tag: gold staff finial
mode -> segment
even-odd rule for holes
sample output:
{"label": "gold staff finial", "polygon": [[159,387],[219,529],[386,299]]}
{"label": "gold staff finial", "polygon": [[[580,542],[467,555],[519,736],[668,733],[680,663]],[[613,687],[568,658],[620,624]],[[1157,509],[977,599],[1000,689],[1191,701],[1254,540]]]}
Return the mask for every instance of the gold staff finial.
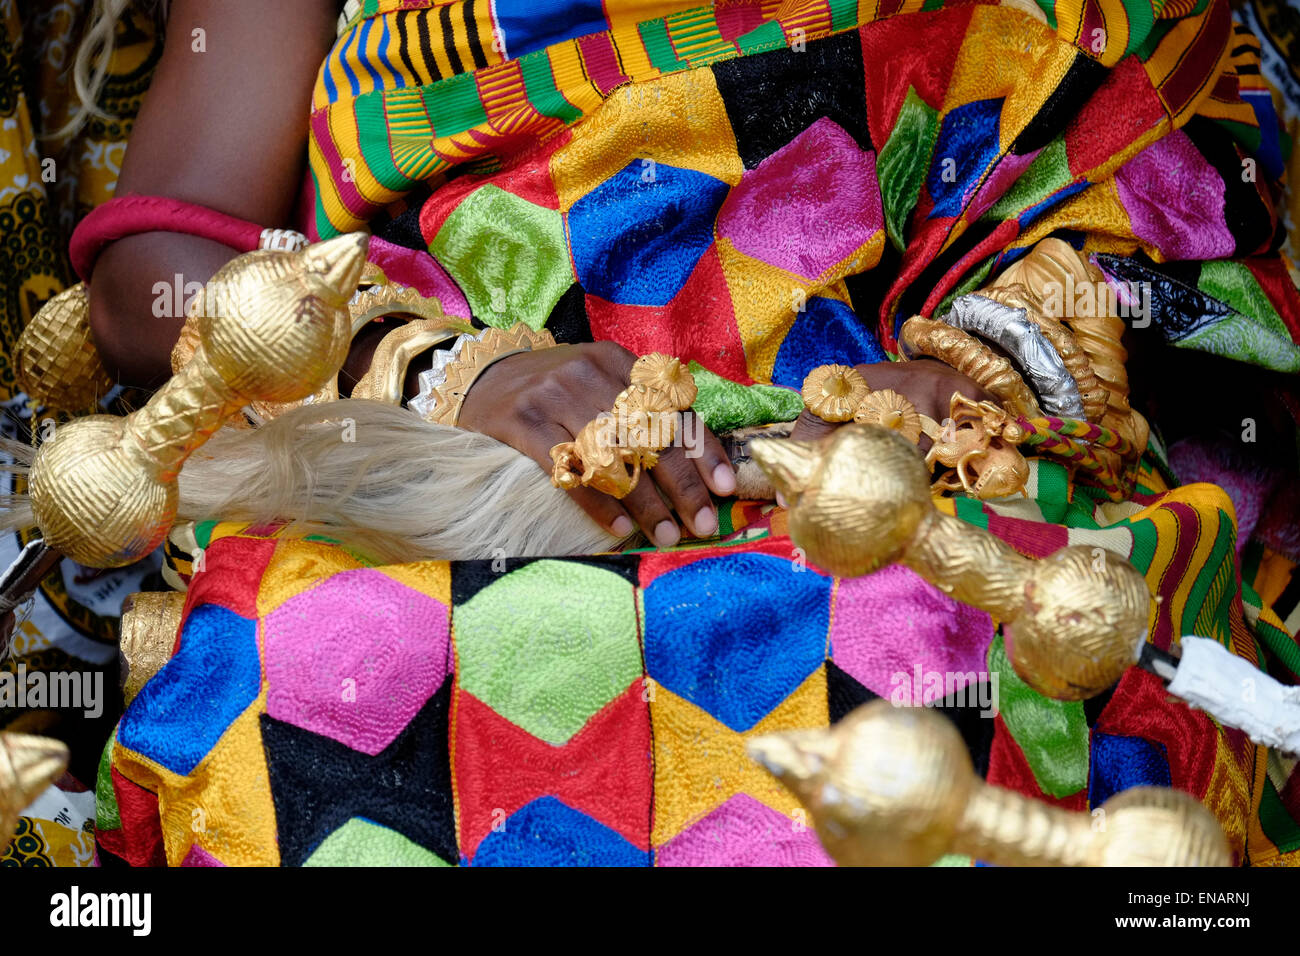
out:
{"label": "gold staff finial", "polygon": [[341,366],[351,341],[348,302],[360,278],[368,244],[366,234],[350,234],[294,252],[260,250],[237,257],[218,271],[206,286],[199,305],[201,345],[191,362],[161,388],[143,408],[124,418],[101,415],[85,417],[58,428],[54,438],[39,447],[29,478],[34,518],[49,546],[90,567],[114,567],[132,563],[155,549],[173,522],[177,506],[176,478],[186,458],[242,406],[253,400],[289,403],[317,391]]}

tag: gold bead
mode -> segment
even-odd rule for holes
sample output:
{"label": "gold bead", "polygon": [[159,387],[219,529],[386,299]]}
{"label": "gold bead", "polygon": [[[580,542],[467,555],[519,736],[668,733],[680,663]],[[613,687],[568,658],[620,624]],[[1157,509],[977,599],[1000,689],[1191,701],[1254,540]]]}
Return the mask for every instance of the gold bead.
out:
{"label": "gold bead", "polygon": [[829,423],[848,422],[853,416],[863,398],[871,391],[861,374],[851,367],[842,365],[823,365],[811,371],[804,381],[801,393],[806,409]]}

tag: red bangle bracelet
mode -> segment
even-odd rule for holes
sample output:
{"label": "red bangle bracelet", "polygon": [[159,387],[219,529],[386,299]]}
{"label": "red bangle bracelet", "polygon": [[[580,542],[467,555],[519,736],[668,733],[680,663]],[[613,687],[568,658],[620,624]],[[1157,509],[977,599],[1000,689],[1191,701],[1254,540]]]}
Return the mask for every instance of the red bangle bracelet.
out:
{"label": "red bangle bracelet", "polygon": [[306,237],[292,230],[267,228],[199,205],[164,197],[131,195],[112,199],[96,208],[80,221],[71,238],[70,255],[72,266],[83,281],[89,280],[98,256],[107,245],[122,238],[153,231],[174,232],[212,240],[244,253],[259,248],[297,249],[308,243]]}

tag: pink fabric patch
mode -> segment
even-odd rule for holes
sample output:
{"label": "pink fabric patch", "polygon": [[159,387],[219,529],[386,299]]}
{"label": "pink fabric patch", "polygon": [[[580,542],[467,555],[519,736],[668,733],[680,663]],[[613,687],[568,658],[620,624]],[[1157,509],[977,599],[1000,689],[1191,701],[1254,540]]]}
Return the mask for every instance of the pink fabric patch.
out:
{"label": "pink fabric patch", "polygon": [[270,716],[335,740],[372,756],[387,747],[442,684],[448,672],[448,609],[443,603],[414,590],[377,571],[362,568],[336,574],[309,591],[293,597],[265,618],[263,626],[268,693],[267,712]]}
{"label": "pink fabric patch", "polygon": [[1217,171],[1204,159],[1183,131],[1178,131],[1161,139],[1134,157],[1116,172],[1115,181],[1120,199],[1129,216],[1135,237],[1154,246],[1165,258],[1177,260],[1214,259],[1232,255],[1236,245],[1224,219],[1225,186]]}
{"label": "pink fabric patch", "polygon": [[849,134],[831,119],[823,117],[812,124],[788,144],[762,161],[754,170],[745,172],[722,206],[717,219],[717,235],[730,239],[739,252],[813,280],[865,244],[883,226],[882,207],[876,177],[874,152],[861,150]]}
{"label": "pink fabric patch", "polygon": [[197,844],[193,844],[181,863],[181,867],[225,867],[226,865]]}
{"label": "pink fabric patch", "polygon": [[669,867],[710,866],[834,866],[833,862],[819,843],[811,826],[797,829],[794,821],[746,794],[737,794],[698,822],[681,832],[656,852],[656,865]]}
{"label": "pink fabric patch", "polygon": [[471,310],[463,294],[450,276],[427,250],[408,249],[372,235],[369,246],[368,260],[381,268],[390,282],[415,289],[423,296],[437,298],[447,316],[467,318],[471,316]]}
{"label": "pink fabric patch", "polygon": [[994,634],[990,617],[943,594],[910,569],[892,564],[868,576],[840,581],[836,599],[832,632],[832,661],[869,689],[887,699],[899,687],[896,703],[916,703],[913,691],[919,691],[924,704],[942,698],[925,678],[938,673],[945,688],[948,674],[967,676],[955,679],[954,687],[966,686],[973,672],[977,681],[985,676],[988,647]]}
{"label": "pink fabric patch", "polygon": [[973,223],[996,202],[1032,163],[1042,150],[1037,150],[1028,154],[1022,155],[1008,153],[1000,161],[993,172],[980,188],[964,215],[967,222]]}

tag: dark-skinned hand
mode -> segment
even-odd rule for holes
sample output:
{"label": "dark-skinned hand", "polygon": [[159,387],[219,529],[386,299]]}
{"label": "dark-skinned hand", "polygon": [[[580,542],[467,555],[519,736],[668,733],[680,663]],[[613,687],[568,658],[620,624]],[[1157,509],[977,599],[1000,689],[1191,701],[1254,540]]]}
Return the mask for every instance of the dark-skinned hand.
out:
{"label": "dark-skinned hand", "polygon": [[[463,404],[458,424],[500,440],[536,461],[549,476],[552,470],[550,451],[554,445],[572,440],[584,426],[611,408],[617,395],[627,386],[636,355],[613,342],[600,342],[560,346],[514,355],[493,364],[475,381]],[[625,537],[638,524],[655,545],[669,548],[682,537],[673,510],[697,538],[715,534],[719,521],[709,492],[725,497],[735,492],[735,474],[720,442],[702,423],[683,422],[683,433],[700,438],[693,449],[681,443],[662,451],[657,467],[643,473],[635,489],[621,500],[583,486],[568,492],[593,519],[616,536]]]}

